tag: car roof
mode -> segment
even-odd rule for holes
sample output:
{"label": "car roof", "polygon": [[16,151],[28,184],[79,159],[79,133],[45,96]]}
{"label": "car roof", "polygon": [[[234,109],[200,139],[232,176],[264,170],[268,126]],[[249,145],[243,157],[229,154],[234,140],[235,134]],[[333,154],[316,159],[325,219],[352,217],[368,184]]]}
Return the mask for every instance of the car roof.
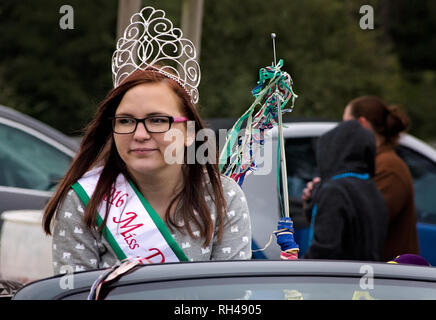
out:
{"label": "car roof", "polygon": [[[320,136],[324,133],[334,128],[339,122],[331,121],[309,121],[305,122],[287,122],[283,124],[283,133],[285,138],[291,136],[294,138]],[[436,149],[425,142],[412,135],[407,133],[400,134],[399,144],[420,153],[424,155],[436,163]],[[271,131],[273,138],[277,140],[278,128],[274,127]]]}
{"label": "car roof", "polygon": [[[284,118],[283,129],[283,133],[285,137],[301,138],[306,137],[314,137],[321,136],[322,134],[335,127],[340,122],[334,120],[319,118]],[[400,136],[399,144],[423,154],[434,162],[436,162],[436,149],[425,142],[407,133],[405,133]],[[232,128],[235,123],[238,119],[234,118],[211,118],[205,120],[206,125],[217,133],[219,129],[224,129],[228,130]],[[272,135],[273,139],[276,140],[278,133],[278,129],[275,125],[272,129],[266,132],[267,135]]]}
{"label": "car roof", "polygon": [[47,136],[56,142],[61,144],[65,147],[75,152],[77,152],[79,148],[79,144],[77,140],[68,136],[36,119],[29,116],[11,108],[1,105],[0,106],[0,118],[6,119],[25,126],[37,131]]}
{"label": "car roof", "polygon": [[[368,262],[321,260],[302,260],[292,261],[270,260],[248,260],[244,261],[219,261],[191,262],[156,264],[142,266],[118,279],[118,285],[123,285],[141,282],[169,281],[174,280],[232,277],[283,276],[342,277],[362,277],[362,266],[370,266],[374,272],[374,278],[436,282],[436,268],[419,266]],[[13,299],[57,299],[75,292],[82,292],[88,289],[93,283],[105,270],[93,270],[74,274],[74,289],[67,291],[61,288],[59,284],[64,274],[31,283],[20,289]]]}

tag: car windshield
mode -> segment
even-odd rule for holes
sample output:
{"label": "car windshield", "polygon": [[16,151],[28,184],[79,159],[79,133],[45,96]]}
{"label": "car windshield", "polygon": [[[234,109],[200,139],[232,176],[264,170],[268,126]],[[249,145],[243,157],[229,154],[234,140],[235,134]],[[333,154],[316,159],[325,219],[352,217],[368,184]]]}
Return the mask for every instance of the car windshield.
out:
{"label": "car windshield", "polygon": [[[300,276],[264,277],[238,277],[197,279],[166,281],[117,286],[108,293],[105,299],[125,300],[181,300],[185,299],[226,300],[338,300],[368,300],[379,299],[383,300],[436,299],[436,283],[406,280],[384,279],[374,279],[374,283],[362,283],[362,278],[354,277],[314,277]],[[87,292],[66,297],[66,299],[86,299]]]}

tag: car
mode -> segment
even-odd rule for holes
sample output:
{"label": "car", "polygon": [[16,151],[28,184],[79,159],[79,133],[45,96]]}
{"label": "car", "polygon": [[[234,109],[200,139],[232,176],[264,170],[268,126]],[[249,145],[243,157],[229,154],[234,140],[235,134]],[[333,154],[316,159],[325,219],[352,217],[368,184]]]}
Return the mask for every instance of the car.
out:
{"label": "car", "polygon": [[[251,260],[239,261],[188,262],[140,265],[109,284],[101,287],[99,298],[109,300],[173,300],[164,306],[181,306],[179,300],[288,300],[292,299],[305,300],[347,300],[376,299],[385,300],[436,299],[436,268],[432,267],[371,262],[312,260],[283,261],[277,260]],[[88,298],[92,285],[107,269],[62,274],[30,283],[19,289],[13,296],[12,300],[84,300]]]}
{"label": "car", "polygon": [[[296,240],[300,247],[300,257],[307,251],[307,238],[309,227],[309,223],[302,209],[301,194],[307,182],[312,180],[317,174],[317,166],[315,153],[317,139],[324,133],[336,126],[338,122],[326,121],[306,122],[290,122],[284,123],[283,133],[285,141],[286,162],[290,203],[290,214],[294,222]],[[436,266],[436,252],[433,247],[436,242],[436,182],[436,150],[432,147],[419,139],[409,134],[403,134],[400,138],[396,151],[409,167],[414,180],[415,202],[417,210],[417,225],[420,250],[420,255],[432,264]],[[272,154],[271,165],[273,170],[267,175],[259,175],[251,174],[246,177],[242,187],[246,195],[252,221],[253,249],[259,250],[269,242],[271,233],[277,228],[277,222],[281,217],[279,207],[277,183],[277,159],[275,150]],[[253,256],[258,259],[276,259],[280,254],[280,248],[275,242],[265,250],[261,251],[254,251]],[[271,130],[273,150],[277,149],[277,127]],[[225,122],[221,121],[217,125],[224,127]]]}
{"label": "car", "polygon": [[[57,183],[63,176],[79,148],[79,141],[69,137],[37,120],[10,108],[0,105],[0,249],[0,267],[1,277],[9,281],[30,281],[49,274],[51,267],[51,253],[46,250],[51,247],[49,239],[43,234],[41,224],[41,210],[50,198]],[[48,257],[47,262],[41,263],[41,260]]]}
{"label": "car", "polygon": [[79,148],[78,140],[69,137],[41,122],[31,117],[5,106],[0,105],[0,213],[7,210],[22,209],[40,209],[44,207],[57,183],[63,176]]}

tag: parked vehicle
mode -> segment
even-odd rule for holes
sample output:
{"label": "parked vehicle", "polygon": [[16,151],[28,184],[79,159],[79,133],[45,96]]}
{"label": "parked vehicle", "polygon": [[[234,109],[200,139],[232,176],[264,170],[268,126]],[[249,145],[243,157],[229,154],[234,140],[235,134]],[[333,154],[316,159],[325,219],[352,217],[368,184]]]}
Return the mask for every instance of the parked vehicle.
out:
{"label": "parked vehicle", "polygon": [[52,275],[51,267],[51,240],[43,233],[41,225],[42,209],[50,197],[58,181],[65,173],[72,159],[78,150],[79,142],[46,125],[41,122],[10,108],[0,106],[0,251],[0,279],[11,281],[26,282]]}
{"label": "parked vehicle", "polygon": [[44,207],[59,179],[63,176],[79,147],[79,143],[75,140],[46,125],[39,121],[12,109],[0,105],[0,213],[7,210],[20,209],[40,209]]}
{"label": "parked vehicle", "polygon": [[[290,214],[293,219],[296,230],[296,239],[300,246],[300,254],[304,254],[307,248],[307,237],[309,224],[302,210],[301,193],[307,182],[317,175],[317,166],[315,153],[317,140],[319,136],[336,126],[337,122],[296,122],[285,124],[284,132],[290,202]],[[409,134],[405,134],[400,137],[397,153],[408,165],[414,180],[415,198],[417,210],[417,222],[420,250],[423,257],[433,265],[436,265],[436,252],[433,247],[436,242],[436,183],[436,150],[427,144]],[[262,248],[268,242],[271,232],[276,230],[277,222],[280,217],[277,186],[277,161],[276,152],[273,151],[271,160],[272,169],[269,175],[248,175],[244,182],[243,187],[246,194],[251,214],[253,237],[253,249]],[[280,249],[275,242],[264,251],[255,252],[253,257],[261,259],[275,259],[279,257]],[[274,151],[277,147],[277,127],[271,130]]]}
{"label": "parked vehicle", "polygon": [[[345,300],[378,299],[385,300],[436,299],[436,268],[419,266],[343,261],[310,260],[288,261],[253,260],[249,261],[225,261],[203,262],[171,263],[139,266],[112,283],[102,288],[100,297],[109,300],[198,300],[293,300]],[[95,270],[57,276],[34,282],[23,287],[14,295],[13,300],[76,300],[87,299],[93,282],[106,270]]]}

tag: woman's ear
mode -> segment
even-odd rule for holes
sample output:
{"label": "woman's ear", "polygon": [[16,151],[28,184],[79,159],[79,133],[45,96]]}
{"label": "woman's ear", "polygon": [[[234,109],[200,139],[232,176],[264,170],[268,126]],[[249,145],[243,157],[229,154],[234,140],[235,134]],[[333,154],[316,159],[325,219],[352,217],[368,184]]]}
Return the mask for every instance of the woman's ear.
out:
{"label": "woman's ear", "polygon": [[372,130],[372,127],[370,123],[366,118],[362,116],[357,119],[359,123],[363,128],[367,129]]}

